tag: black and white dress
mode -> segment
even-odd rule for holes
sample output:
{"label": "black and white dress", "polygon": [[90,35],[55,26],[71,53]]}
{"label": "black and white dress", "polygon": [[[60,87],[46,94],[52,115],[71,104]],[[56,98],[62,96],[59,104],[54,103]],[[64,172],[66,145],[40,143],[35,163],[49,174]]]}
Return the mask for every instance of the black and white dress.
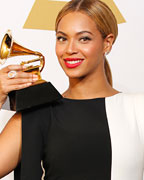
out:
{"label": "black and white dress", "polygon": [[63,98],[52,104],[44,106],[40,108],[25,112],[22,115],[22,158],[20,166],[15,171],[15,180],[40,180],[42,176],[41,160],[43,160],[43,164],[45,171],[45,180],[143,180],[144,160],[144,94],[132,94],[120,93],[110,97],[78,100]]}

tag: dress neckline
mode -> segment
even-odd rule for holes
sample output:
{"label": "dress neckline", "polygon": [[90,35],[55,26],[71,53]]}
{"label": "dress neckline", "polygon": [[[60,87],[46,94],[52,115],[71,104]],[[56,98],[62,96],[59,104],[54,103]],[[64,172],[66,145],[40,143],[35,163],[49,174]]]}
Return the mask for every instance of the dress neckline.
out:
{"label": "dress neckline", "polygon": [[62,98],[63,100],[68,101],[74,101],[78,102],[83,101],[91,101],[102,100],[106,98],[111,98],[116,96],[122,93],[123,92],[119,92],[111,96],[104,97],[100,97],[87,99],[74,99],[63,97]]}

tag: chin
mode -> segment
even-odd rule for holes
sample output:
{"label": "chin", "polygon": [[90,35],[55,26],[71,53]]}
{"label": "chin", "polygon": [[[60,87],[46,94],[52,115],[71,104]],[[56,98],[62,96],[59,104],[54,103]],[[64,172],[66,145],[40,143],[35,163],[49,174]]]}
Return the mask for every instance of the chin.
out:
{"label": "chin", "polygon": [[85,68],[80,68],[76,69],[78,68],[69,69],[63,66],[61,66],[64,72],[68,78],[78,79],[83,78],[85,77],[88,72],[87,71]]}
{"label": "chin", "polygon": [[85,77],[85,75],[81,73],[75,72],[71,73],[65,72],[66,76],[71,79],[80,79]]}

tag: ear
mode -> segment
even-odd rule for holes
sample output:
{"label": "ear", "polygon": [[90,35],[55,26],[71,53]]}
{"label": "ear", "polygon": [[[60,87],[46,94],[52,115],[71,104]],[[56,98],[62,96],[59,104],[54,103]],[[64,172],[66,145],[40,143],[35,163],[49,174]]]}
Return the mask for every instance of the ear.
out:
{"label": "ear", "polygon": [[108,35],[107,36],[104,40],[104,51],[103,49],[104,52],[103,53],[105,54],[110,52],[111,51],[114,40],[114,35],[112,33]]}

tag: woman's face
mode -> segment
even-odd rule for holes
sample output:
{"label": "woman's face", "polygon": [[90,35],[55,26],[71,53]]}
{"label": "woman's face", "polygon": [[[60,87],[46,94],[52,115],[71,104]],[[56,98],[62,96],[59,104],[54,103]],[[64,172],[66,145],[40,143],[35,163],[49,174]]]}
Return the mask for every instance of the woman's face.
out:
{"label": "woman's face", "polygon": [[56,53],[60,64],[64,71],[70,79],[71,78],[78,78],[95,73],[99,68],[97,67],[102,67],[103,63],[104,49],[104,41],[100,33],[97,28],[95,23],[90,17],[83,13],[78,12],[74,12],[66,15],[62,18],[58,25],[57,31],[56,34],[57,39],[56,44]]}

